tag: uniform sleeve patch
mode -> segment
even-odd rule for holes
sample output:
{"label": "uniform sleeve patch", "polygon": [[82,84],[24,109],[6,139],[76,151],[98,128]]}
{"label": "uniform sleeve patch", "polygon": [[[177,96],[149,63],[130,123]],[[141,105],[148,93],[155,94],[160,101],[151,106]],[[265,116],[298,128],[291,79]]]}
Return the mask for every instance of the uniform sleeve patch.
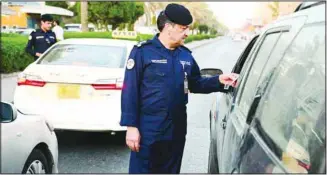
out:
{"label": "uniform sleeve patch", "polygon": [[134,67],[135,63],[133,59],[129,58],[127,62],[127,69],[132,69]]}

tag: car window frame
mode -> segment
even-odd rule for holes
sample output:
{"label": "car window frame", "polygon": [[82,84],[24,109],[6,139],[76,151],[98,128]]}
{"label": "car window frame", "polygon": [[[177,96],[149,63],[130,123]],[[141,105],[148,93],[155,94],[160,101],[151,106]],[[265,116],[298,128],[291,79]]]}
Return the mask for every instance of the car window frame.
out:
{"label": "car window frame", "polygon": [[[238,94],[238,91],[244,89],[244,84],[251,70],[256,58],[257,54],[258,53],[266,38],[268,34],[278,33],[278,37],[272,49],[273,50],[278,42],[280,37],[282,33],[285,29],[285,26],[280,27],[280,26],[269,29],[260,36],[255,44],[254,49],[250,52],[248,60],[244,63],[242,70],[240,74],[241,81],[240,81],[242,86],[237,87],[233,94],[232,102],[231,105],[229,113],[230,113],[234,112],[235,117],[233,118],[232,116],[232,120],[236,120],[239,124],[238,128],[234,128],[237,130],[238,134],[244,134],[248,131],[249,127],[248,123],[247,125],[248,114],[250,111],[250,109],[253,104],[251,103],[249,110],[246,115],[239,107],[239,101],[236,101],[239,95],[243,95],[242,94]],[[255,93],[256,95],[256,93],[258,89],[258,84],[255,89]],[[257,82],[258,83],[261,77],[261,74]],[[242,81],[243,77],[245,77],[246,79]],[[287,26],[288,29],[292,26]],[[270,57],[270,55],[267,60],[268,61]],[[262,72],[264,68],[264,66],[261,71]],[[255,95],[252,98],[253,100],[255,96]],[[234,127],[236,127],[235,124]],[[243,81],[243,86],[242,84]]]}
{"label": "car window frame", "polygon": [[[261,35],[255,35],[248,44],[241,54],[233,68],[231,72],[234,73],[240,74],[243,69],[244,68],[245,68],[246,63],[248,59],[250,59],[251,54],[250,56],[252,50],[255,49],[256,43],[257,43],[260,36]],[[227,86],[225,87],[231,89],[226,93],[230,100],[234,95],[234,93],[236,88],[234,88],[230,86]],[[236,70],[234,69],[239,69],[239,72],[235,72]],[[241,65],[241,62],[243,62],[243,65]]]}
{"label": "car window frame", "polygon": [[[256,43],[259,38],[260,35],[255,35],[252,39],[248,44],[241,54],[237,61],[237,62],[234,66],[232,70],[232,73],[237,73],[239,74],[244,66],[247,59],[249,58],[251,51],[254,47]],[[240,72],[235,72],[237,68],[241,69],[238,71]],[[241,66],[240,66],[242,61],[244,61],[243,65]],[[239,67],[237,67],[238,65]]]}
{"label": "car window frame", "polygon": [[[252,49],[251,51],[249,59],[247,63],[244,63],[242,70],[240,73],[240,79],[239,85],[235,90],[233,94],[233,105],[235,105],[239,106],[240,99],[242,99],[238,97],[242,97],[244,90],[245,85],[249,75],[252,69],[254,63],[256,59],[257,55],[261,48],[264,42],[268,35],[276,33],[280,33],[277,35],[279,35],[273,46],[272,50],[274,49],[276,45],[275,45],[278,41],[281,35],[281,27],[277,27],[268,30],[259,37],[257,43],[256,41],[256,46],[253,51]],[[245,120],[247,118],[247,114],[244,114],[241,110],[240,112],[244,115],[242,115]],[[257,84],[259,80],[261,76],[260,76],[257,82]],[[258,87],[256,85],[256,91]],[[241,91],[240,94],[237,92]],[[269,56],[267,60],[268,62],[269,58]],[[263,67],[261,71],[265,68]]]}
{"label": "car window frame", "polygon": [[[263,43],[268,35],[271,34],[275,33],[279,33],[279,35],[275,43],[273,44],[275,44],[272,49],[272,51],[275,49],[276,45],[278,42],[284,31],[285,32],[289,32],[291,28],[291,25],[282,25],[284,26],[280,26],[269,29],[259,36],[258,40],[257,40],[254,48],[249,54],[250,57],[248,58],[249,60],[245,62],[240,73],[240,82],[239,86],[236,88],[233,94],[234,100],[233,98],[233,102],[234,106],[235,104],[239,105],[240,99],[238,97],[243,95],[244,87],[254,63],[258,53],[259,52],[261,48]],[[257,82],[258,83],[262,76],[261,74]],[[266,62],[270,59],[271,52]],[[264,70],[265,66],[264,66],[261,71],[261,72]],[[256,91],[258,88],[258,84],[256,86]],[[240,94],[238,94],[238,91],[241,90]],[[246,65],[246,64],[251,64],[247,66]],[[243,72],[243,75],[241,75],[242,74]]]}

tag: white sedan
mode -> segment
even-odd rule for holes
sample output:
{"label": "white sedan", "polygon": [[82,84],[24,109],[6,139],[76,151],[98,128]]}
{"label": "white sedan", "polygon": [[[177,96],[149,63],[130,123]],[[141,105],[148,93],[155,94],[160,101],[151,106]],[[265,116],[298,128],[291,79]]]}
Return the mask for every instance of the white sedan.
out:
{"label": "white sedan", "polygon": [[30,174],[41,174],[58,173],[58,144],[54,129],[48,121],[47,122],[43,116],[24,114],[9,103],[1,102],[0,106],[1,120],[1,173]]}
{"label": "white sedan", "polygon": [[19,108],[23,108],[34,111],[40,114],[44,114],[53,125],[56,130],[98,131],[126,131],[126,127],[121,127],[119,123],[121,115],[121,106],[120,102],[126,61],[132,48],[137,42],[124,40],[102,39],[68,39],[57,43],[50,48],[36,61],[30,65],[19,75],[18,82],[14,95],[14,104]]}

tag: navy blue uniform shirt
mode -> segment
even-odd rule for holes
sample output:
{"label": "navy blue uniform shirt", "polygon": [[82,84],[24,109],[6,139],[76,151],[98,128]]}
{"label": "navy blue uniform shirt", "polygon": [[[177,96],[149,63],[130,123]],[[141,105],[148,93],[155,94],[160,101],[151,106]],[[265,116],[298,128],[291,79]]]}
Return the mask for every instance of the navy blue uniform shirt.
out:
{"label": "navy blue uniform shirt", "polygon": [[35,60],[39,57],[36,56],[36,53],[43,53],[50,47],[55,43],[57,42],[57,40],[54,32],[50,31],[44,32],[44,31],[40,29],[36,29],[38,30],[31,32],[28,42],[25,49],[30,55],[34,56]]}
{"label": "navy blue uniform shirt", "polygon": [[224,85],[219,82],[218,76],[207,78],[201,77],[199,68],[189,49],[183,46],[181,46],[172,51],[164,47],[156,35],[153,39],[133,47],[127,62],[121,99],[121,118],[120,125],[137,127],[141,135],[141,144],[145,142],[152,142],[156,140],[165,139],[171,140],[180,136],[185,138],[186,132],[186,105],[188,102],[188,94],[184,92],[184,83],[185,71],[187,75],[188,85],[189,91],[193,93],[207,93],[223,91]]}

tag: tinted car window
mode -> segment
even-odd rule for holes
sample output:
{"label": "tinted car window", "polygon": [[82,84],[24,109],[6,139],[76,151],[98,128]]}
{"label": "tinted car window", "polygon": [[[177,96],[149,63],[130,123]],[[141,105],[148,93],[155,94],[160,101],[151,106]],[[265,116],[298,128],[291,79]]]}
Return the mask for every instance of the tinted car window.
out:
{"label": "tinted car window", "polygon": [[240,169],[242,173],[249,173],[253,174],[262,173],[262,174],[269,173],[283,173],[279,167],[275,164],[270,155],[266,153],[266,150],[264,150],[261,144],[254,138],[253,134],[249,134],[246,138],[247,143],[243,145],[241,146],[243,146],[241,150],[245,150],[242,154],[242,158],[240,166]]}
{"label": "tinted car window", "polygon": [[249,43],[245,50],[244,51],[241,56],[238,60],[232,71],[234,73],[240,74],[241,71],[245,62],[248,60],[249,56],[249,55],[255,44],[258,38],[258,36],[255,36]]}
{"label": "tinted car window", "polygon": [[284,164],[290,171],[300,173],[321,173],[318,167],[323,159],[325,159],[325,153],[323,153],[325,149],[325,116],[321,115],[325,107],[325,27],[323,23],[322,25],[317,25],[305,27],[299,34],[286,52],[284,57],[275,73],[267,90],[261,101],[257,114],[259,118],[262,129],[271,139],[277,149],[283,151],[280,153],[276,153]]}
{"label": "tinted car window", "polygon": [[263,72],[262,70],[260,81],[259,79],[258,85],[261,85],[262,81],[265,80],[266,80],[265,82],[269,80],[271,74],[276,67],[283,56],[286,50],[289,43],[287,40],[289,40],[291,35],[290,32],[282,32],[276,44],[276,45],[270,55],[269,59],[264,67]]}
{"label": "tinted car window", "polygon": [[63,45],[58,45],[50,50],[43,58],[38,64],[53,65],[65,65],[88,66],[105,67],[110,68],[121,68],[124,66],[125,60],[126,49],[123,47],[110,46],[88,45],[71,45],[67,44],[67,45],[61,44]]}
{"label": "tinted car window", "polygon": [[244,79],[243,84],[241,86],[245,87],[238,93],[241,93],[239,100],[239,105],[243,114],[247,114],[248,111],[251,104],[258,80],[259,80],[261,73],[262,70],[265,65],[274,46],[280,34],[281,33],[271,33],[273,34],[268,34],[265,38],[257,54],[254,59],[256,59],[255,60],[246,79]]}

